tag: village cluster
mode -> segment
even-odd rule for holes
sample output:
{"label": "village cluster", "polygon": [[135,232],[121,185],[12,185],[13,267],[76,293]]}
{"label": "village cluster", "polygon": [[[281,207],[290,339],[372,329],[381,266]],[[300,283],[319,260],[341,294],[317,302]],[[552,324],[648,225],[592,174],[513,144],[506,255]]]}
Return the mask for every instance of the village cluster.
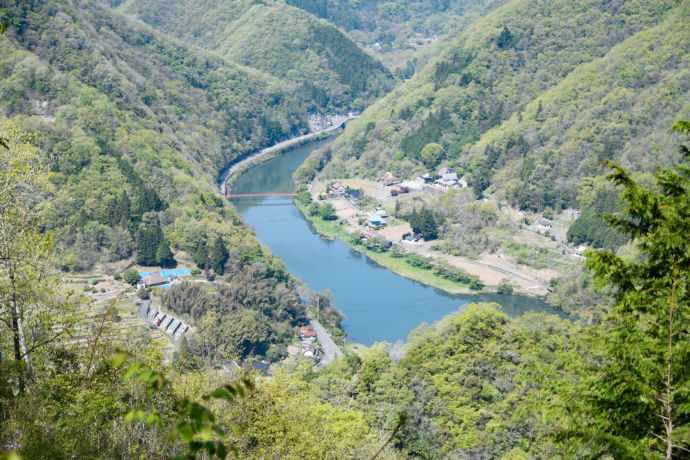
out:
{"label": "village cluster", "polygon": [[314,344],[317,338],[316,332],[312,326],[308,325],[309,326],[302,326],[299,331],[299,337],[301,344],[300,354],[306,357],[316,359],[319,357],[319,351]]}
{"label": "village cluster", "polygon": [[[389,171],[384,174],[376,180],[377,186],[385,190],[385,194],[380,194],[379,199],[386,201],[386,197],[393,198],[413,192],[424,192],[436,194],[442,193],[448,189],[467,188],[467,183],[463,178],[459,178],[455,170],[444,165],[437,173],[435,180],[430,172],[420,176],[413,180],[405,181],[395,176]],[[369,213],[366,219],[362,242],[366,243],[369,239],[378,238],[386,239],[380,232],[387,224],[388,213],[382,206],[378,206]],[[327,192],[328,198],[337,200],[342,199],[347,200],[351,208],[359,207],[357,201],[360,197],[360,190],[355,190],[340,182],[335,182],[328,187]],[[421,236],[410,231],[404,238],[409,242],[423,242]]]}

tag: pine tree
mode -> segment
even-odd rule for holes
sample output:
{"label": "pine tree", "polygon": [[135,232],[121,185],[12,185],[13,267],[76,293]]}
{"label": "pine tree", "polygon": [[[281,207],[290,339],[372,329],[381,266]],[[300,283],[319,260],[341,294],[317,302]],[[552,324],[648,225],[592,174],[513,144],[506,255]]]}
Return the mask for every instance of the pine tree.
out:
{"label": "pine tree", "polygon": [[511,32],[510,31],[507,26],[504,26],[504,27],[500,35],[498,36],[497,41],[497,46],[500,48],[504,48],[510,45],[512,41],[513,37]]}
{"label": "pine tree", "polygon": [[538,121],[543,121],[543,107],[541,99],[539,99],[538,104],[538,106],[535,115],[535,120]]}
{"label": "pine tree", "polygon": [[224,273],[224,269],[225,263],[228,258],[228,252],[223,241],[222,237],[219,235],[214,242],[211,251],[209,258],[211,268],[217,273],[221,275]]}

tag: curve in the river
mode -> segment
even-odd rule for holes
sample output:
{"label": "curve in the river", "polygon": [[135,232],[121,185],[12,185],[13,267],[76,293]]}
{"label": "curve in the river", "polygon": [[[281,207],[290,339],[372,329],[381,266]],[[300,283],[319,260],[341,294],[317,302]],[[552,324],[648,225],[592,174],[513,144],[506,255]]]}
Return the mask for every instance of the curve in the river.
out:
{"label": "curve in the river", "polygon": [[[379,265],[339,240],[330,241],[319,236],[289,198],[271,197],[248,199],[232,199],[246,223],[255,228],[258,238],[285,262],[289,271],[315,290],[331,289],[337,307],[346,316],[343,325],[350,341],[370,345],[375,342],[405,340],[409,333],[423,322],[433,322],[471,302],[498,302],[506,314],[513,317],[528,311],[556,312],[548,305],[537,300],[524,297],[493,294],[467,295],[451,295],[439,290],[402,277]],[[288,192],[293,189],[292,174],[312,151],[323,146],[333,139],[328,139],[301,146],[244,172],[234,181],[233,193]]]}

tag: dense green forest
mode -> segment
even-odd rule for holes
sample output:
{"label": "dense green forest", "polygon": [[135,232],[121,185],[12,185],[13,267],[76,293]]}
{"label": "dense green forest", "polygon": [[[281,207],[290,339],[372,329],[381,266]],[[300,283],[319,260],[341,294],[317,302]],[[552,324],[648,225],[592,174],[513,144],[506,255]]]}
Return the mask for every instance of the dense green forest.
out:
{"label": "dense green forest", "polygon": [[[4,10],[4,15],[15,19],[17,25],[8,29],[2,38],[2,111],[9,116],[16,116],[26,129],[37,133],[41,148],[51,158],[52,180],[58,187],[53,213],[46,225],[57,232],[67,251],[66,263],[69,270],[90,268],[94,263],[114,261],[131,257],[143,230],[160,228],[174,247],[193,253],[200,241],[220,233],[246,252],[246,245],[237,243],[250,236],[240,228],[236,215],[213,190],[216,175],[231,159],[299,131],[307,107],[277,83],[221,59],[163,37],[148,28],[132,24],[93,3],[78,4],[39,2]],[[287,95],[283,102],[274,103],[274,94]]]}
{"label": "dense green forest", "polygon": [[313,103],[313,108],[321,110],[361,109],[393,88],[392,75],[381,63],[358,47],[350,38],[335,27],[300,10],[278,2],[228,1],[127,1],[118,10],[134,15],[162,31],[217,53],[237,63],[264,71],[291,84],[296,84]]}
{"label": "dense green forest", "polygon": [[[2,16],[12,22],[1,38],[0,95],[2,114],[14,118],[20,130],[33,133],[32,141],[40,150],[49,169],[53,192],[36,196],[46,201],[46,217],[41,224],[44,231],[53,233],[61,255],[56,262],[68,274],[99,270],[112,274],[134,263],[146,266],[172,267],[182,258],[203,248],[214,249],[219,241],[226,251],[219,257],[209,254],[216,283],[211,289],[223,289],[241,273],[244,290],[224,302],[225,314],[219,323],[244,321],[246,336],[227,341],[227,354],[281,357],[285,354],[284,342],[294,326],[304,321],[304,309],[295,298],[294,285],[281,262],[259,246],[257,239],[242,223],[232,207],[218,194],[215,184],[218,173],[232,159],[301,131],[309,104],[295,88],[154,32],[150,27],[131,22],[96,3],[23,2],[2,10]],[[245,319],[270,312],[276,305],[265,306],[267,299],[280,298],[289,304],[267,325]]]}
{"label": "dense green forest", "polygon": [[[0,3],[0,460],[94,458],[437,458],[526,459],[533,458],[682,459],[690,450],[690,121],[689,93],[690,1],[579,2],[528,0],[484,1],[235,0],[231,1],[31,0]],[[569,242],[591,246],[572,275],[552,279],[552,301],[570,315],[526,314],[511,320],[497,304],[476,304],[412,331],[405,343],[349,347],[323,370],[301,355],[287,357],[300,327],[309,321],[306,301],[318,299],[317,316],[335,330],[342,320],[327,292],[310,293],[259,240],[217,188],[218,173],[237,157],[306,131],[308,111],[362,108],[379,98],[335,143],[315,153],[298,172],[297,179],[363,177],[372,180],[388,170],[405,179],[450,164],[471,186],[398,206],[390,214],[447,252],[474,255],[500,247],[515,228],[502,207],[546,215],[570,207],[580,210],[566,234]],[[153,305],[178,316],[194,329],[177,343],[150,326],[141,335],[122,327],[122,301],[138,322],[137,309]],[[479,277],[436,259],[380,247],[474,290],[485,288]],[[182,262],[196,273],[167,289],[135,289],[142,268],[174,267]],[[429,50],[445,50],[422,69],[398,61],[419,51],[408,43],[437,34],[451,40]],[[124,279],[122,293],[97,306],[91,281],[74,285],[71,278],[103,276]],[[313,203],[306,208],[330,222],[337,222],[335,206]],[[397,63],[397,78],[413,78],[385,97],[395,81],[380,59]],[[274,364],[265,378],[251,364],[265,358]],[[359,47],[380,43],[373,55]]]}
{"label": "dense green forest", "polygon": [[[377,177],[388,169],[403,178],[438,168],[438,164],[448,162],[463,172],[479,198],[486,193],[524,210],[539,211],[578,207],[577,190],[582,177],[599,175],[603,171],[597,162],[609,157],[636,171],[650,171],[658,152],[671,150],[662,133],[675,119],[687,115],[688,75],[684,65],[688,48],[688,2],[660,1],[590,3],[518,1],[506,3],[468,26],[447,50],[423,69],[421,73],[369,109],[338,142],[325,173],[334,177],[345,176]],[[431,162],[422,160],[421,150],[430,143],[440,144],[442,153]],[[664,161],[673,160],[664,154]]]}
{"label": "dense green forest", "polygon": [[372,51],[394,70],[394,74],[401,79],[406,79],[411,77],[442,49],[448,44],[449,38],[453,37],[474,19],[503,4],[505,0],[491,1],[430,0],[414,1],[400,1],[377,0],[361,1],[339,0],[284,0],[287,4],[300,8],[328,21],[347,31],[352,38]]}

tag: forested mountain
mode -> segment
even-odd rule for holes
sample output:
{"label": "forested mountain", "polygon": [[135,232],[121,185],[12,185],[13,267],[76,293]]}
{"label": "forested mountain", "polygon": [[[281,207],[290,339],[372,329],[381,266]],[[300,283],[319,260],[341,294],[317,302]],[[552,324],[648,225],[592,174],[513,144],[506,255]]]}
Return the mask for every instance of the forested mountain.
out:
{"label": "forested mountain", "polygon": [[[175,266],[174,252],[192,254],[224,245],[223,257],[212,268],[228,282],[238,277],[247,289],[224,304],[225,316],[206,320],[211,330],[234,321],[245,325],[237,339],[227,343],[226,353],[266,355],[271,345],[282,344],[270,353],[284,354],[289,328],[304,320],[304,310],[282,262],[265,251],[216,189],[216,176],[227,163],[238,156],[306,129],[305,116],[310,104],[296,90],[273,79],[157,33],[147,26],[129,21],[94,2],[22,2],[1,11],[12,22],[0,40],[0,102],[3,115],[13,117],[21,129],[34,133],[33,143],[39,147],[51,169],[55,193],[43,197],[49,213],[43,223],[43,230],[54,233],[61,250],[60,264],[66,273],[89,272],[97,268],[111,273],[134,262],[148,266]],[[261,296],[282,296],[281,313],[263,300]],[[255,318],[260,311],[266,320],[259,325]],[[208,307],[193,319],[200,320]],[[199,358],[209,355],[196,349]],[[260,297],[247,296],[252,291]]]}
{"label": "forested mountain", "polygon": [[287,82],[297,84],[316,109],[361,109],[393,88],[392,75],[379,61],[358,47],[350,38],[335,27],[299,9],[275,1],[259,2],[235,0],[229,2],[216,0],[194,1],[179,0],[171,1],[146,1],[130,0],[119,6],[118,10],[134,15],[162,31],[215,52],[235,62],[262,70]]}
{"label": "forested mountain", "polygon": [[287,4],[303,9],[342,28],[357,41],[371,50],[393,69],[396,75],[401,78],[409,78],[444,47],[449,38],[456,36],[467,24],[504,3],[505,0],[484,1],[466,0],[429,0],[415,1],[403,0],[393,1],[383,0],[361,1],[339,0],[285,0]]}
{"label": "forested mountain", "polygon": [[[690,39],[688,2],[670,1],[606,2],[546,2],[521,0],[509,2],[469,25],[448,49],[415,77],[365,112],[340,138],[325,172],[335,178],[351,174],[372,178],[389,169],[402,178],[435,169],[444,161],[465,174],[478,197],[488,193],[522,209],[539,211],[578,207],[577,192],[581,178],[601,174],[600,159],[611,158],[639,171],[650,169],[660,152],[671,152],[661,133],[678,117],[687,116],[690,79],[686,66]],[[420,152],[430,142],[441,145],[441,154],[425,161]],[[674,161],[667,157],[661,162]]]}
{"label": "forested mountain", "polygon": [[[42,148],[53,159],[54,181],[60,187],[50,228],[61,229],[60,236],[76,256],[76,263],[88,266],[99,258],[94,255],[103,249],[110,260],[131,256],[139,224],[148,217],[147,212],[160,212],[144,225],[161,225],[174,246],[192,252],[213,222],[234,213],[213,193],[216,174],[233,158],[299,131],[307,108],[299,96],[270,79],[164,37],[144,26],[132,24],[93,3],[24,2],[4,12],[17,24],[7,30],[2,39],[3,56],[0,92],[5,115],[19,117],[29,130],[36,131]],[[227,222],[222,233],[229,236],[233,225]],[[186,231],[188,224],[196,230]]]}

